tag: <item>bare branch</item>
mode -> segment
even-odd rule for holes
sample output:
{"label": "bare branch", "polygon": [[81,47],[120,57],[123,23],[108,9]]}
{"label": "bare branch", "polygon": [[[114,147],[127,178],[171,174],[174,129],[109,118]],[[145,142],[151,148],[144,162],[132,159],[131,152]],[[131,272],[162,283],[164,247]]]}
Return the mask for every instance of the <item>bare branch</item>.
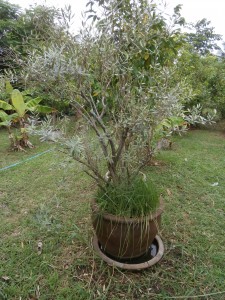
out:
{"label": "bare branch", "polygon": [[129,129],[127,126],[123,132],[122,132],[119,145],[117,150],[116,153],[117,151],[115,158],[114,157],[114,162],[115,166],[116,166],[120,158],[122,151],[124,147],[125,143],[129,130]]}
{"label": "bare branch", "polygon": [[77,157],[73,157],[74,159],[85,166],[93,172],[96,176],[96,178],[97,178],[106,184],[107,182],[107,181],[96,169],[93,165],[88,162],[85,161]]}
{"label": "bare branch", "polygon": [[[107,146],[102,138],[102,136],[97,127],[94,121],[99,119],[92,113],[94,112],[90,112],[90,115],[84,107],[77,102],[73,102],[72,105],[75,105],[76,108],[79,108],[82,113],[82,115],[84,118],[88,123],[94,130],[95,131],[97,136],[104,155],[107,160],[108,160],[109,155],[108,154]],[[87,99],[87,97],[84,98]],[[93,119],[94,117],[94,120]]]}
{"label": "bare branch", "polygon": [[[101,120],[104,115],[106,111],[106,107],[107,107],[105,103],[105,97],[102,97],[101,101],[102,103],[103,108],[100,114],[100,115]],[[106,85],[105,92],[107,90],[111,82],[111,78]]]}
{"label": "bare branch", "polygon": [[101,183],[100,184],[99,178],[94,176],[94,175],[89,172],[88,171],[88,170],[83,171],[89,176],[94,179],[97,183],[97,184],[101,189],[105,191],[105,189]]}

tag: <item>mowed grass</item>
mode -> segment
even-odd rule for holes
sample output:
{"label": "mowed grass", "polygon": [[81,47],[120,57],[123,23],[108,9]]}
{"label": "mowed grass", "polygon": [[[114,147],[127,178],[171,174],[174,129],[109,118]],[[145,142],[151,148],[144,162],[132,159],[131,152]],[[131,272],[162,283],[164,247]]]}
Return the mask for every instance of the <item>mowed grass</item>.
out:
{"label": "mowed grass", "polygon": [[[223,131],[195,130],[182,137],[174,138],[171,150],[161,152],[157,156],[155,166],[149,166],[145,170],[156,184],[164,199],[165,209],[163,216],[161,234],[165,247],[164,257],[158,264],[142,272],[130,272],[110,267],[95,254],[92,247],[92,230],[89,205],[95,190],[95,185],[82,171],[80,166],[62,153],[54,150],[12,168],[0,172],[0,299],[30,299],[53,300],[69,299],[74,300],[99,299],[126,300],[139,299],[225,299],[225,239],[224,228],[225,170],[225,135]],[[54,144],[35,141],[37,147],[25,153],[8,152],[7,132],[0,130],[0,168],[25,159],[43,151],[54,148]]]}

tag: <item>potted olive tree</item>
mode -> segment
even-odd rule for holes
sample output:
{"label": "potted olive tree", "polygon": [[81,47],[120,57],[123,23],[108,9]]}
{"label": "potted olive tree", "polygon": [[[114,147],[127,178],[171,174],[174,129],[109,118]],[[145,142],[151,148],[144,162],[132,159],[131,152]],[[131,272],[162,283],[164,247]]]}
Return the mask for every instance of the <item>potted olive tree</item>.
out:
{"label": "potted olive tree", "polygon": [[[177,31],[168,31],[163,17],[158,13],[155,5],[143,0],[109,1],[89,1],[90,8],[89,15],[93,20],[92,26],[83,29],[77,42],[67,41],[63,46],[55,45],[48,49],[44,49],[43,53],[35,53],[29,57],[26,68],[28,81],[31,85],[47,86],[49,92],[54,93],[58,88],[63,89],[72,106],[78,111],[83,120],[82,127],[76,136],[64,142],[74,159],[85,167],[85,172],[96,181],[96,191],[92,205],[92,215],[93,225],[99,241],[103,249],[109,254],[116,257],[127,258],[137,257],[146,252],[158,232],[162,210],[162,204],[155,188],[144,170],[151,160],[154,141],[154,131],[158,124],[166,117],[172,114],[173,103],[179,101],[179,97],[169,97],[169,92],[173,87],[170,78],[170,68],[174,67],[173,62],[180,44]],[[96,3],[101,5],[103,15],[99,18],[92,9]]]}

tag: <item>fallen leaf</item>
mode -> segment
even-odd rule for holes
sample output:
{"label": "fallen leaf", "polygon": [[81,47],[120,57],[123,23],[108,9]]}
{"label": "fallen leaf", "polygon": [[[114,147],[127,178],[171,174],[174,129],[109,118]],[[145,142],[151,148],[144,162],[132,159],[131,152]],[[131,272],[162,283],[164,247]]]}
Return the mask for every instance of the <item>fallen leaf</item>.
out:
{"label": "fallen leaf", "polygon": [[30,295],[32,296],[29,296],[29,300],[38,300],[38,298],[34,296]]}
{"label": "fallen leaf", "polygon": [[2,276],[1,279],[6,282],[8,282],[10,279],[10,277],[6,276]]}
{"label": "fallen leaf", "polygon": [[39,256],[42,252],[43,248],[43,244],[40,240],[37,245],[38,254]]}
{"label": "fallen leaf", "polygon": [[169,189],[166,190],[169,197],[170,195],[171,197],[172,193]]}
{"label": "fallen leaf", "polygon": [[39,285],[37,285],[36,292],[35,293],[38,300],[40,297],[40,289]]}
{"label": "fallen leaf", "polygon": [[69,264],[67,263],[65,264],[64,264],[63,268],[65,269],[69,269]]}

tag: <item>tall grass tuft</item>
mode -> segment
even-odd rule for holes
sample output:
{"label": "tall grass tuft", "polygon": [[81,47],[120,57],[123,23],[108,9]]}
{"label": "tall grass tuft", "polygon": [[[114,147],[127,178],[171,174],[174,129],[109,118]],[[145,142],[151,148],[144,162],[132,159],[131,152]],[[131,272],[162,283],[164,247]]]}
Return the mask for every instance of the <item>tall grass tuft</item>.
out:
{"label": "tall grass tuft", "polygon": [[159,204],[159,196],[155,187],[152,182],[148,179],[144,180],[141,178],[136,178],[128,185],[123,182],[119,184],[115,185],[108,184],[105,191],[99,189],[96,195],[96,201],[99,206],[101,210],[103,210],[108,213],[115,215],[127,217],[143,217],[156,210],[156,209]]}

